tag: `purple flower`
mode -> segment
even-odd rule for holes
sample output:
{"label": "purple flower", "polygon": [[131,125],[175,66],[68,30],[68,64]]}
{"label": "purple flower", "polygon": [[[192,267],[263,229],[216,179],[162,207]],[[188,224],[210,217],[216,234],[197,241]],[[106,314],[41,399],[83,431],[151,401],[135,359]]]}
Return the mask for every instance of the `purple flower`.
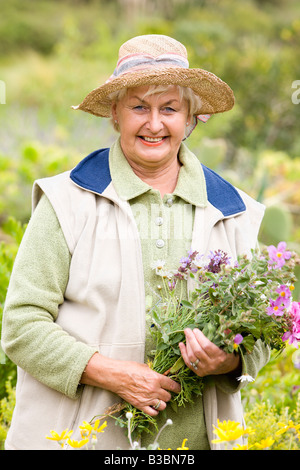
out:
{"label": "purple flower", "polygon": [[176,279],[173,279],[171,283],[171,281],[168,281],[168,286],[170,291],[173,291],[175,289],[176,283]]}
{"label": "purple flower", "polygon": [[291,258],[291,252],[286,250],[286,243],[284,242],[278,242],[280,243],[277,245],[277,249],[274,245],[271,245],[267,248],[270,260],[272,265],[276,264],[274,266],[280,268],[285,264],[285,260],[287,260]]}
{"label": "purple flower", "polygon": [[226,264],[224,265],[230,264],[230,259],[226,253],[221,250],[217,250],[213,252],[211,250],[208,256],[210,260],[209,264],[205,267],[209,272],[216,273],[220,272],[222,264]]}
{"label": "purple flower", "polygon": [[236,334],[235,338],[234,339],[234,343],[238,345],[239,344],[243,341],[243,336],[240,334]]}

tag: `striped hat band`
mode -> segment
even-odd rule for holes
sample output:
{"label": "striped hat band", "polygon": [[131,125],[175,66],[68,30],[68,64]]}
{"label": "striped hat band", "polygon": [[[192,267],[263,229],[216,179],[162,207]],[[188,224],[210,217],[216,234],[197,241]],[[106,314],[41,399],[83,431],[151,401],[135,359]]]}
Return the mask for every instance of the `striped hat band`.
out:
{"label": "striped hat band", "polygon": [[110,79],[115,78],[127,72],[132,71],[132,69],[140,70],[144,68],[150,67],[165,66],[172,66],[185,68],[189,68],[189,63],[187,59],[181,55],[175,54],[169,53],[171,54],[162,54],[156,57],[151,55],[145,54],[131,54],[127,56],[120,59],[119,60],[113,74]]}

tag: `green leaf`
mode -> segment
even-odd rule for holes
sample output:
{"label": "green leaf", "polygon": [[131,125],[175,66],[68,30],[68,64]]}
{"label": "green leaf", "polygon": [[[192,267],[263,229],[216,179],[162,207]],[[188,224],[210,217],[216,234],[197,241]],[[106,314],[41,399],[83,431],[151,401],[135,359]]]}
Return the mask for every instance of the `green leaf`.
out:
{"label": "green leaf", "polygon": [[255,344],[255,338],[251,335],[245,336],[242,342],[242,346],[249,352],[252,352]]}
{"label": "green leaf", "polygon": [[174,364],[170,370],[170,373],[174,373],[178,371],[180,369],[185,365],[184,361],[182,357],[180,357]]}
{"label": "green leaf", "polygon": [[181,341],[183,340],[184,336],[182,333],[177,333],[171,340],[170,338],[170,343],[171,345],[176,344],[177,344]]}
{"label": "green leaf", "polygon": [[183,306],[189,309],[193,309],[194,308],[192,304],[189,302],[185,300],[182,300],[181,303]]}
{"label": "green leaf", "polygon": [[159,343],[157,347],[158,352],[159,351],[162,351],[170,347],[168,346],[170,345],[163,343]]}

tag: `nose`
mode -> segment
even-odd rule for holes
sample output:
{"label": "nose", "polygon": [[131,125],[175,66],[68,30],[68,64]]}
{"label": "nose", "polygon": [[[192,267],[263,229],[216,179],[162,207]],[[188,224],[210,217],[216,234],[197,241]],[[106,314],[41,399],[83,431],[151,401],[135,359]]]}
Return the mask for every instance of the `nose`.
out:
{"label": "nose", "polygon": [[150,133],[157,134],[163,129],[163,127],[162,117],[158,109],[151,109],[151,110],[148,115],[147,128],[147,129],[152,132]]}

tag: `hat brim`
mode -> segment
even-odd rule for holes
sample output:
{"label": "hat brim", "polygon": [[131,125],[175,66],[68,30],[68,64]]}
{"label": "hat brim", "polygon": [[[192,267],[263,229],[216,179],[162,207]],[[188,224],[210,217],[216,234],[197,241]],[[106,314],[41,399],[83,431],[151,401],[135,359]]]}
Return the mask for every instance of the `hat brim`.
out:
{"label": "hat brim", "polygon": [[200,97],[202,103],[201,108],[194,114],[212,114],[221,113],[230,110],[234,105],[234,96],[233,92],[229,86],[217,76],[205,70],[201,69],[174,67],[159,67],[132,71],[121,75],[94,89],[85,97],[80,105],[72,107],[101,117],[111,117],[111,101],[108,96],[114,92],[124,88],[133,88],[146,85],[177,85],[190,88]]}

